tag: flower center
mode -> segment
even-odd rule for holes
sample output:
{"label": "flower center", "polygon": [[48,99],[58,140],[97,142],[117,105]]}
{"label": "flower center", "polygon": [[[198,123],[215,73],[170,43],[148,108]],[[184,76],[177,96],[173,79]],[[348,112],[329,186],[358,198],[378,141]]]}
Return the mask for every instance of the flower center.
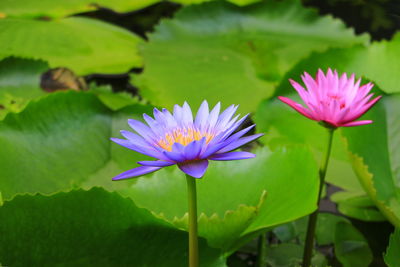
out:
{"label": "flower center", "polygon": [[[346,106],[342,96],[338,95],[328,95],[328,97],[332,100],[330,101],[335,101],[339,102],[339,105],[340,109],[346,108],[344,107]],[[328,105],[330,104],[328,101]]]}
{"label": "flower center", "polygon": [[213,139],[215,135],[211,133],[207,132],[202,132],[196,129],[189,127],[187,128],[178,128],[172,131],[173,132],[166,133],[164,137],[160,139],[157,143],[160,147],[168,151],[172,151],[172,145],[175,143],[179,143],[185,146],[194,141],[196,141],[200,140],[204,137],[206,138],[206,142],[207,144]]}
{"label": "flower center", "polygon": [[341,96],[337,95],[329,95],[330,98],[334,100],[340,100],[341,98]]}

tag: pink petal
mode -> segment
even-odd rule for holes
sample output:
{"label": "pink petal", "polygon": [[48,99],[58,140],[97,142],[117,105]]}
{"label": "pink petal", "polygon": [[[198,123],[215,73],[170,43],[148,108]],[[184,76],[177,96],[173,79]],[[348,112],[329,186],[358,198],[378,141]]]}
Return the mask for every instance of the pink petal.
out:
{"label": "pink petal", "polygon": [[306,117],[310,119],[315,120],[308,110],[306,109],[300,104],[286,97],[280,96],[277,98],[286,104],[290,106],[297,111]]}
{"label": "pink petal", "polygon": [[355,121],[347,123],[340,125],[342,127],[350,127],[363,125],[370,124],[374,121],[371,120],[364,120],[360,121]]}
{"label": "pink petal", "polygon": [[298,83],[295,81],[291,79],[289,79],[289,81],[291,84],[295,89],[297,91],[301,98],[304,102],[305,103],[307,103],[309,100],[308,94],[304,88]]}
{"label": "pink petal", "polygon": [[351,111],[351,114],[350,112],[349,117],[346,117],[345,116],[344,121],[349,122],[354,120],[358,118],[367,112],[376,102],[380,100],[382,96],[379,96],[372,100],[360,109],[361,110]]}

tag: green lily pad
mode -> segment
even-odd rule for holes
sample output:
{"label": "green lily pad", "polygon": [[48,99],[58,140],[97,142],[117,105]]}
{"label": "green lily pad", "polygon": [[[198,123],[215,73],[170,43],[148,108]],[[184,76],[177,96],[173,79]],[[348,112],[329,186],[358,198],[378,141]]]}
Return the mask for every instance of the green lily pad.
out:
{"label": "green lily pad", "polygon": [[[198,209],[199,217],[211,224],[214,220],[219,224],[212,227],[204,226],[201,233],[209,242],[209,244],[229,250],[250,237],[256,232],[275,225],[290,221],[310,213],[316,208],[316,199],[318,187],[317,168],[310,152],[306,149],[299,147],[288,147],[271,151],[267,148],[259,149],[255,151],[257,158],[235,162],[212,162],[204,177],[196,181],[198,189]],[[182,221],[187,211],[185,177],[176,167],[169,167],[175,171],[161,170],[148,177],[139,178],[135,184],[119,191],[123,195],[131,197],[140,207],[146,208],[162,218],[170,222]],[[215,227],[228,228],[232,236],[241,236],[233,240],[227,238],[224,231],[215,231]],[[260,198],[265,190],[267,195],[264,202],[260,207]],[[185,228],[184,224],[180,224],[181,228]],[[240,219],[239,214],[245,216]],[[289,188],[286,184],[292,184]],[[255,208],[257,211],[254,217]]]}
{"label": "green lily pad", "polygon": [[341,194],[346,192],[338,192],[331,196],[331,200],[337,203],[337,207],[340,212],[345,215],[353,218],[365,221],[385,221],[386,219],[381,213],[374,203],[367,195],[353,196],[350,195],[348,196]]}
{"label": "green lily pad", "polygon": [[[80,190],[48,196],[36,195],[27,195],[19,196],[10,201],[6,201],[0,208],[0,232],[2,239],[0,246],[0,261],[6,266],[53,266],[57,265],[70,266],[109,266],[113,265],[122,266],[132,265],[139,266],[185,266],[187,261],[187,233],[175,229],[163,221],[155,218],[148,211],[139,208],[130,200],[122,197],[116,193],[110,193],[98,188],[87,191]],[[204,240],[200,240],[200,263],[205,266],[226,266],[218,250],[209,248]]]}
{"label": "green lily pad", "polygon": [[[221,248],[224,251],[234,251],[231,246],[240,239],[240,235],[248,228],[258,214],[262,205],[264,202],[265,194],[261,195],[260,203],[256,206],[247,206],[242,204],[235,210],[227,210],[222,218],[215,213],[211,216],[207,216],[205,213],[201,213],[198,219],[199,230],[199,235],[206,237],[211,247]],[[172,222],[177,228],[187,230],[188,228],[188,212],[182,218],[174,218]]]}
{"label": "green lily pad", "polygon": [[354,227],[350,224],[345,222],[340,222],[336,225],[335,236],[335,254],[338,259],[343,265],[345,267],[362,267],[369,266],[373,258],[371,250],[367,242],[360,232]]}
{"label": "green lily pad", "polygon": [[367,119],[372,119],[374,123],[364,127],[355,127],[347,129],[343,131],[347,141],[354,168],[363,186],[372,200],[382,213],[390,222],[396,226],[400,226],[400,170],[399,166],[400,158],[399,146],[400,134],[399,126],[400,108],[400,95],[385,96],[366,116]]}
{"label": "green lily pad", "polygon": [[[7,17],[39,18],[45,17],[54,18],[64,17],[72,14],[86,12],[95,10],[101,7],[111,9],[117,12],[128,12],[141,9],[156,3],[162,2],[164,0],[137,0],[133,1],[119,0],[65,0],[61,1],[43,0],[39,2],[32,0],[4,0],[0,2],[0,17]],[[213,1],[211,0],[173,0],[173,2],[186,5],[193,4],[198,4],[204,2]],[[229,2],[242,6],[261,1],[262,0],[229,0]]]}
{"label": "green lily pad", "polygon": [[[317,122],[311,120],[301,115],[280,101],[276,98],[272,99],[266,100],[261,103],[255,115],[254,119],[257,125],[257,131],[262,132],[268,132],[265,136],[260,139],[262,142],[271,146],[278,146],[286,144],[305,144],[311,147],[314,153],[316,160],[320,162],[326,149],[327,143],[327,132],[325,128],[320,126]],[[326,177],[326,181],[347,191],[359,195],[364,194],[364,190],[360,184],[352,168],[352,166],[348,158],[348,153],[340,130],[335,130],[332,151]],[[294,99],[298,99],[298,95],[291,95],[287,96]]]}
{"label": "green lily pad", "polygon": [[133,104],[118,111],[113,112],[101,103],[96,96],[88,92],[70,92],[54,93],[31,103],[20,113],[9,113],[4,120],[0,122],[0,143],[2,148],[0,152],[0,186],[3,197],[6,201],[19,193],[42,193],[47,194],[82,186],[89,188],[98,184],[110,189],[122,184],[111,182],[111,178],[124,170],[137,166],[138,156],[143,160],[143,155],[116,145],[111,146],[110,137],[119,135],[119,130],[127,127],[127,118],[138,118],[142,113],[151,111],[149,107],[139,104]]}
{"label": "green lily pad", "polygon": [[390,267],[399,267],[400,265],[399,250],[400,252],[400,230],[396,229],[394,233],[391,234],[389,244],[385,255],[384,256],[384,260],[386,264]]}
{"label": "green lily pad", "polygon": [[4,0],[0,2],[1,17],[43,18],[41,17],[55,18],[64,17],[76,13],[80,13],[95,10],[100,7],[105,8],[109,8],[119,12],[124,12],[136,10],[160,1],[161,0],[137,0],[133,1],[119,0],[63,0],[59,1],[45,0],[40,1],[30,0],[27,1],[23,0]]}
{"label": "green lily pad", "polygon": [[142,62],[138,54],[137,47],[141,40],[139,37],[124,29],[97,20],[80,17],[70,17],[68,18],[48,21],[44,20],[35,20],[16,18],[10,18],[0,19],[0,59],[7,57],[13,56],[31,59],[40,59],[48,62],[51,68],[60,67],[66,67],[72,70],[79,75],[83,75],[91,73],[117,73],[126,72],[132,68],[141,66]]}
{"label": "green lily pad", "polygon": [[[266,257],[267,263],[272,267],[285,267],[300,266],[302,259],[303,250],[303,246],[297,244],[289,243],[285,243],[281,244],[267,247],[266,252],[267,256]],[[312,259],[312,266],[317,267],[322,267],[327,266],[327,262],[325,258],[321,253],[317,252]]]}
{"label": "green lily pad", "polygon": [[113,92],[110,86],[96,86],[92,85],[90,88],[90,92],[94,94],[98,97],[100,101],[110,109],[114,111],[117,111],[125,107],[129,106],[133,104],[137,104],[139,101],[137,97],[132,97],[131,93],[125,92]]}
{"label": "green lily pad", "polygon": [[44,91],[40,89],[40,80],[41,74],[49,68],[47,62],[36,60],[31,60],[16,58],[7,58],[0,61],[0,120],[9,112],[20,112],[30,100],[45,95]]}
{"label": "green lily pad", "polygon": [[363,80],[372,80],[380,89],[386,93],[396,93],[400,92],[400,87],[398,86],[400,79],[398,74],[400,70],[400,62],[397,60],[400,56],[400,34],[396,34],[392,39],[388,41],[384,40],[379,42],[374,42],[367,46],[355,46],[351,48],[331,49],[322,53],[314,53],[308,58],[302,61],[298,64],[290,71],[286,73],[284,81],[277,90],[280,94],[287,94],[293,90],[287,81],[288,78],[300,79],[300,74],[305,71],[311,74],[315,73],[319,67],[324,70],[328,68],[336,69],[340,72],[355,73],[357,77],[363,77]]}
{"label": "green lily pad", "polygon": [[[329,213],[325,212],[318,213],[318,220],[315,233],[315,237],[318,245],[320,246],[329,245],[334,243],[334,239],[335,227],[339,222],[343,222],[350,223],[350,221],[344,217]],[[285,242],[296,242],[304,245],[307,230],[308,216],[299,219],[279,226],[273,229],[274,234],[277,236],[280,241]]]}
{"label": "green lily pad", "polygon": [[345,47],[368,42],[368,36],[357,36],[341,22],[330,17],[320,17],[315,10],[305,8],[296,0],[277,1],[273,0],[240,8],[227,2],[218,1],[185,7],[178,12],[173,19],[164,20],[149,37],[149,42],[143,45],[142,52],[146,66],[143,73],[138,77],[134,77],[133,83],[139,86],[142,95],[156,105],[170,106],[187,100],[194,105],[200,104],[203,99],[207,99],[213,104],[222,99],[228,103],[239,103],[244,111],[253,111],[261,99],[271,96],[275,85],[291,67],[314,51],[324,51],[330,47]]}

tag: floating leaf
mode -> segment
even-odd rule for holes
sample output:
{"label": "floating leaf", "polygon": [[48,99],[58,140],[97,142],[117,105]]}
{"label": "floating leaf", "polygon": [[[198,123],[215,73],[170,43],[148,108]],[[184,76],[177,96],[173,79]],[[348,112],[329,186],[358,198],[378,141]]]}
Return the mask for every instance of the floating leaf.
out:
{"label": "floating leaf", "polygon": [[368,266],[371,262],[373,257],[371,249],[369,247],[367,242],[360,232],[354,227],[350,223],[340,222],[336,225],[335,236],[335,254],[338,259],[343,265],[345,267],[361,267]]}
{"label": "floating leaf", "polygon": [[[198,212],[211,220],[215,219],[218,223],[223,222],[232,235],[241,237],[222,244],[221,240],[226,240],[226,235],[224,231],[216,231],[211,228],[204,228],[202,235],[210,242],[232,248],[251,237],[257,231],[301,217],[313,211],[316,207],[316,199],[318,187],[317,168],[311,154],[305,148],[293,148],[287,147],[272,152],[266,148],[255,151],[257,158],[235,162],[212,162],[204,177],[196,181],[198,189]],[[183,217],[187,210],[186,196],[185,177],[182,172],[176,169],[172,172],[167,169],[156,172],[153,176],[140,178],[130,187],[119,191],[124,195],[132,198],[139,206],[147,208],[154,213],[171,222]],[[254,218],[252,218],[251,207],[257,207],[263,190],[267,191],[267,197]],[[239,221],[237,214],[246,212],[246,217]],[[248,218],[253,221],[246,227]],[[232,232],[231,229],[236,229],[236,233]],[[240,212],[242,205],[246,206]],[[289,188],[286,184],[292,184]],[[233,215],[229,218],[229,212]]]}
{"label": "floating leaf", "polygon": [[46,62],[35,60],[29,60],[17,58],[7,58],[0,61],[0,104],[2,108],[0,108],[0,118],[2,118],[10,111],[17,112],[23,109],[29,101],[31,99],[42,96],[46,93],[40,89],[40,75],[49,68]]}
{"label": "floating leaf", "polygon": [[[215,212],[212,216],[208,216],[204,213],[200,213],[198,220],[199,230],[199,235],[206,238],[211,247],[215,247],[223,249],[225,251],[229,251],[231,245],[235,243],[240,237],[240,236],[252,222],[258,214],[261,206],[264,202],[265,194],[261,195],[260,203],[255,207],[251,206],[241,205],[235,210],[227,210],[222,218]],[[188,213],[187,213],[181,218],[175,218],[172,222],[177,228],[188,230]]]}
{"label": "floating leaf", "polygon": [[316,229],[316,238],[318,245],[322,246],[324,245],[328,245],[334,243],[335,235],[335,227],[336,227],[338,223],[350,223],[349,220],[343,217],[328,213],[320,213],[318,216],[318,221]]}
{"label": "floating leaf", "polygon": [[[317,123],[300,115],[277,99],[273,99],[263,101],[258,108],[254,118],[257,125],[257,131],[269,133],[260,139],[262,142],[271,146],[279,146],[287,144],[308,144],[312,149],[318,162],[320,162],[327,145],[327,131]],[[360,195],[364,194],[364,190],[360,184],[356,176],[348,159],[347,149],[342,139],[341,130],[336,130],[334,136],[332,152],[327,172],[326,181],[347,191]],[[297,98],[293,95],[289,95],[290,98]]]}
{"label": "floating leaf", "polygon": [[[266,251],[266,255],[267,263],[272,267],[285,267],[300,266],[302,259],[303,248],[301,245],[290,243],[284,243],[279,245],[271,246],[267,247]],[[319,267],[328,266],[325,257],[321,254],[317,252],[312,259],[312,266]]]}
{"label": "floating leaf", "polygon": [[102,103],[112,110],[115,111],[119,110],[130,105],[135,104],[138,102],[138,98],[133,98],[132,95],[127,92],[113,92],[111,88],[107,86],[91,86],[90,92],[93,93],[98,96],[98,97]]}
{"label": "floating leaf", "polygon": [[[354,169],[364,189],[384,216],[395,225],[400,226],[399,176],[398,167],[399,157],[397,151],[399,131],[396,127],[400,124],[396,121],[400,112],[398,108],[398,96],[387,96],[362,118],[375,120],[373,124],[367,126],[347,128],[341,131],[349,148]],[[276,94],[283,95],[294,92],[286,78],[299,77],[304,70],[313,75],[318,68],[324,69],[329,67],[336,68],[341,72],[345,71],[354,72],[359,76],[364,74],[368,78],[372,77],[376,80],[377,94],[382,94],[381,89],[387,92],[393,92],[394,85],[398,83],[398,76],[393,74],[390,78],[386,77],[384,82],[380,77],[372,75],[376,67],[380,69],[375,72],[390,73],[400,67],[393,59],[396,58],[400,37],[396,35],[392,41],[377,42],[368,47],[356,47],[348,49],[332,49],[325,53],[316,53],[300,63],[287,73],[285,79],[278,88]],[[334,184],[344,188],[356,196],[363,195],[359,189],[343,187],[344,178],[340,183],[330,180]],[[260,106],[262,110],[262,115],[266,114],[265,106]],[[387,64],[379,64],[380,60],[387,61]],[[262,120],[257,121],[257,115],[256,120],[259,127]],[[377,220],[379,215],[375,213],[373,215]],[[312,133],[307,134],[314,137]],[[335,157],[335,150],[332,155]],[[370,63],[370,59],[375,61]],[[332,164],[328,170],[332,169]]]}
{"label": "floating leaf", "polygon": [[[320,212],[318,216],[318,220],[315,233],[316,241],[319,246],[329,245],[334,243],[334,232],[336,225],[340,222],[344,222],[351,223],[348,219],[337,215],[325,212]],[[274,234],[276,234],[280,241],[286,242],[290,241],[294,241],[304,245],[307,229],[308,217],[304,217],[297,220],[281,225],[273,229]]]}
{"label": "floating leaf", "polygon": [[[213,103],[222,99],[230,103],[240,103],[244,111],[253,111],[259,100],[272,95],[274,83],[280,80],[285,72],[300,60],[306,57],[313,51],[323,51],[330,47],[345,47],[368,42],[368,36],[357,37],[343,23],[330,17],[319,17],[316,11],[303,7],[298,0],[275,1],[275,0],[247,6],[242,8],[220,1],[185,7],[171,20],[164,20],[149,37],[149,42],[144,45],[142,52],[146,67],[142,75],[135,78],[133,82],[138,85],[143,96],[157,105],[163,104],[168,107],[186,100],[195,105],[206,99]],[[187,92],[197,92],[192,95]]]}
{"label": "floating leaf", "polygon": [[[110,193],[98,188],[87,191],[79,190],[66,193],[61,193],[50,196],[30,195],[19,196],[11,201],[7,201],[0,208],[0,233],[2,240],[0,244],[0,260],[4,265],[13,266],[31,266],[35,265],[44,266],[64,265],[73,266],[109,266],[113,265],[124,266],[130,265],[141,266],[184,266],[187,261],[187,233],[175,229],[161,220],[155,218],[146,210],[137,208],[131,200],[123,198],[116,193]],[[200,239],[200,263],[205,266],[225,266],[218,250],[208,248],[204,241]]]}
{"label": "floating leaf", "polygon": [[15,19],[13,18],[0,19],[0,59],[11,56],[44,60],[48,62],[51,68],[62,67],[66,67],[81,75],[92,73],[117,73],[126,72],[131,68],[141,66],[141,59],[137,52],[137,46],[141,39],[132,33],[123,29],[103,22],[91,19],[79,17],[72,17],[63,19],[47,21],[43,20]]}
{"label": "floating leaf", "polygon": [[38,1],[32,0],[2,0],[0,3],[0,8],[2,17],[18,17],[37,18],[48,17],[53,18],[62,17],[76,13],[80,13],[95,10],[100,7],[105,8],[110,8],[116,11],[121,12],[136,10],[160,1],[161,0],[136,0],[132,1],[120,0],[63,0],[59,1],[45,0]]}
{"label": "floating leaf", "polygon": [[399,255],[400,247],[400,231],[398,228],[390,237],[389,245],[387,249],[386,253],[384,256],[384,260],[386,264],[390,267],[400,267],[400,259]]}
{"label": "floating leaf", "polygon": [[300,79],[300,74],[305,71],[314,74],[318,68],[325,70],[328,68],[336,69],[341,72],[355,73],[357,77],[361,77],[372,81],[383,91],[387,93],[396,93],[400,92],[400,78],[398,74],[400,71],[400,62],[397,60],[400,56],[400,34],[396,34],[391,41],[384,40],[379,42],[374,42],[368,46],[356,46],[351,48],[331,49],[322,53],[314,53],[308,58],[302,61],[286,74],[284,81],[277,90],[277,92],[285,94],[292,90],[287,80],[289,78]]}
{"label": "floating leaf", "polygon": [[[386,220],[379,210],[372,201],[367,195],[342,197],[340,195],[344,192],[339,192],[331,196],[331,200],[337,203],[337,207],[339,211],[343,214],[352,218],[367,221],[384,221]],[[338,198],[337,194],[339,194]]]}
{"label": "floating leaf", "polygon": [[0,152],[0,186],[4,199],[9,199],[19,193],[34,193],[38,192],[47,194],[63,190],[69,190],[74,187],[85,186],[86,188],[97,185],[102,185],[110,189],[121,184],[111,182],[111,178],[123,170],[136,165],[138,153],[115,146],[111,146],[110,136],[118,136],[120,128],[126,127],[128,118],[137,118],[144,112],[148,112],[151,108],[138,104],[131,105],[117,112],[113,112],[107,108],[92,94],[88,92],[70,92],[52,93],[46,97],[31,103],[21,112],[17,114],[9,114],[0,124],[0,144],[2,148]]}
{"label": "floating leaf", "polygon": [[[86,12],[95,10],[99,8],[107,8],[119,12],[125,12],[137,10],[151,5],[157,3],[162,2],[162,0],[137,0],[133,1],[119,0],[65,0],[61,1],[43,0],[39,2],[32,0],[4,0],[0,2],[0,17],[15,17],[38,18],[46,17],[53,18],[64,17],[72,14]],[[186,5],[191,4],[196,4],[213,0],[173,0],[173,2]],[[260,1],[262,0],[228,0],[228,1],[240,6],[246,5]]]}
{"label": "floating leaf", "polygon": [[355,127],[347,129],[343,132],[347,140],[350,153],[353,163],[354,168],[364,188],[385,217],[396,226],[400,226],[400,146],[400,120],[400,95],[393,95],[391,96],[386,96],[366,115],[365,119],[372,119],[374,123],[364,127]]}

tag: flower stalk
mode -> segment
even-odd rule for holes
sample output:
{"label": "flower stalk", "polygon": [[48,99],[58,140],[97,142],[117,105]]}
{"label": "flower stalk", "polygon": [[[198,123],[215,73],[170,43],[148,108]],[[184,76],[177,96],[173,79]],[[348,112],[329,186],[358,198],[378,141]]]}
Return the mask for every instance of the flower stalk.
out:
{"label": "flower stalk", "polygon": [[266,267],[267,265],[266,257],[267,243],[267,234],[265,233],[263,233],[259,235],[258,242],[258,258],[257,267]]}
{"label": "flower stalk", "polygon": [[198,237],[197,214],[197,199],[196,186],[196,182],[195,178],[191,177],[190,175],[186,175],[187,184],[188,200],[188,209],[189,219],[188,223],[189,237],[189,267],[199,267],[198,242]]}
{"label": "flower stalk", "polygon": [[319,205],[321,197],[323,187],[325,182],[325,178],[328,165],[332,147],[333,136],[335,128],[328,128],[328,136],[327,149],[319,171],[320,184],[319,189],[317,203],[317,210],[312,213],[309,217],[308,225],[303,256],[303,262],[302,266],[307,267],[311,266],[311,261],[314,244],[315,231],[316,227],[319,210]]}

